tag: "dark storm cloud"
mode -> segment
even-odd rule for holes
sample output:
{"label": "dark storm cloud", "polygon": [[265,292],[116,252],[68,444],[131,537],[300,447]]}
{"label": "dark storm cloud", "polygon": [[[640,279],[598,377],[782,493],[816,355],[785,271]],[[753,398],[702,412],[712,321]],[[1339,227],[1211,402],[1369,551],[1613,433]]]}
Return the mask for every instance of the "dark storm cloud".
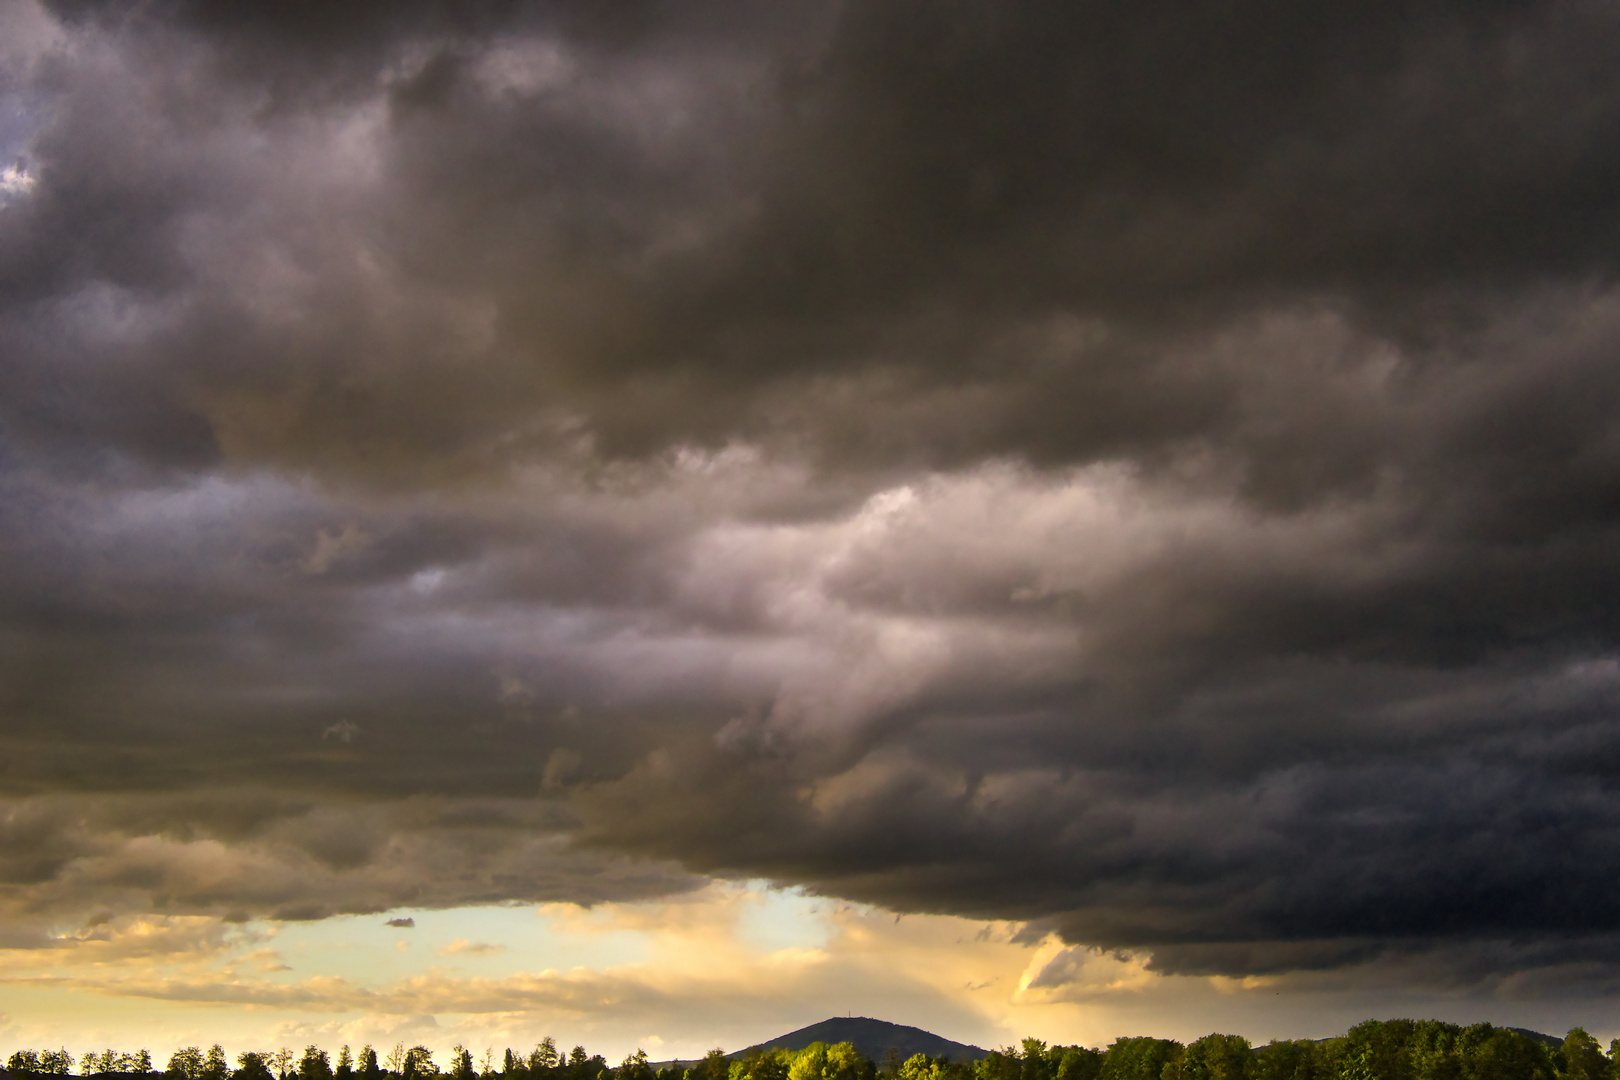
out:
{"label": "dark storm cloud", "polygon": [[[1614,977],[1616,829],[1620,342],[1620,19],[1599,4],[1181,4],[548,5],[67,3],[20,9],[0,60],[0,357],[0,605],[4,898],[27,936],[54,916],[119,909],[293,918],[508,899],[620,899],[690,888],[690,872],[759,874],[901,909],[1029,920],[1082,946],[1151,951],[1155,971],[1328,974],[1535,989],[1562,972],[1605,994]],[[1035,983],[1059,994],[1075,962],[1057,958]]]}

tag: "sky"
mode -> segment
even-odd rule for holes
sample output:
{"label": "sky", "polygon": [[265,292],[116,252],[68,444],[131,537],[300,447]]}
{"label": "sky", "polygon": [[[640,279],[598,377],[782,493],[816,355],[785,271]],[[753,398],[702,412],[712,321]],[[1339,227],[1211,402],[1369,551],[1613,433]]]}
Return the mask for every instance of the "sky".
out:
{"label": "sky", "polygon": [[1326,1037],[1368,1016],[1620,1031],[1620,13],[1591,0],[1322,4],[859,0],[549,2],[0,0],[0,1045],[171,1049],[178,1044],[528,1047],[546,1034],[617,1059],[641,1046],[656,1059],[740,1047],[837,1014],[871,1015],[991,1047],[1028,1035],[1097,1046],[1119,1035]]}

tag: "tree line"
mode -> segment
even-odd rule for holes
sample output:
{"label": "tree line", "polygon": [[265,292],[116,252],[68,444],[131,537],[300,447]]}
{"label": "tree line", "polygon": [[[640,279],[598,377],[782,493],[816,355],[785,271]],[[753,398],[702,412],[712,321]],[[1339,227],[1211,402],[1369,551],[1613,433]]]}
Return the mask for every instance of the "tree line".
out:
{"label": "tree line", "polygon": [[381,1057],[371,1045],[355,1053],[343,1045],[334,1062],[326,1051],[312,1045],[299,1054],[287,1049],[238,1053],[232,1069],[222,1046],[180,1048],[160,1073],[147,1052],[92,1051],[77,1059],[66,1050],[16,1050],[5,1063],[8,1073],[25,1078],[70,1075],[76,1066],[84,1076],[178,1080],[409,1080],[436,1076],[455,1080],[1620,1080],[1620,1038],[1605,1051],[1585,1029],[1573,1028],[1560,1044],[1550,1044],[1511,1029],[1485,1024],[1463,1026],[1435,1021],[1366,1021],[1335,1039],[1274,1041],[1258,1048],[1237,1035],[1212,1034],[1187,1044],[1152,1037],[1119,1038],[1106,1048],[1050,1045],[1032,1038],[966,1063],[919,1054],[901,1061],[893,1052],[880,1065],[848,1043],[816,1043],[799,1050],[754,1050],[733,1059],[717,1048],[697,1062],[654,1065],[640,1049],[615,1067],[578,1045],[565,1055],[549,1036],[528,1053],[484,1051],[476,1061],[468,1048],[456,1045],[442,1071],[428,1047],[397,1045]]}

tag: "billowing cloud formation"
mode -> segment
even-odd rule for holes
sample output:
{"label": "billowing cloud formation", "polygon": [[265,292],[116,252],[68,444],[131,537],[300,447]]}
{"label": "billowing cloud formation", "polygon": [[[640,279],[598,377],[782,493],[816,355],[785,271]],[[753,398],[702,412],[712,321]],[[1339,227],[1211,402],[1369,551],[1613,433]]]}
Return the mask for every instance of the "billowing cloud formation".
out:
{"label": "billowing cloud formation", "polygon": [[[0,92],[0,680],[4,737],[0,865],[20,944],[67,911],[285,918],[514,899],[624,900],[692,889],[695,873],[759,875],[897,909],[1019,920],[1073,943],[1152,954],[1148,970],[1247,975],[1384,963],[1448,980],[1581,967],[1591,986],[1609,986],[1616,957],[1619,437],[1620,25],[1605,7],[1576,3],[1378,5],[1290,12],[1272,5],[864,4],[207,5],[66,3],[9,10]],[[1067,969],[1058,957],[1029,986],[1055,994]]]}

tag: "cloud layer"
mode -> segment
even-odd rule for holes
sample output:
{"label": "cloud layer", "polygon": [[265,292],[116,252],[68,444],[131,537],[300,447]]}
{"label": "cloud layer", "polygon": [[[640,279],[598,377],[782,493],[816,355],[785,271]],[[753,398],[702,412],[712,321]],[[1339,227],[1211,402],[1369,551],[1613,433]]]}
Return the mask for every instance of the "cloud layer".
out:
{"label": "cloud layer", "polygon": [[[1620,284],[1620,25],[1601,4],[1380,4],[1299,14],[1272,5],[910,4],[659,5],[199,4],[61,3],[8,10],[0,74],[0,891],[20,947],[103,911],[278,919],[510,900],[628,900],[692,890],[701,874],[756,875],[898,910],[1029,922],[1033,935],[1138,952],[1153,971],[1242,976],[1382,965],[1434,986],[1581,967],[1583,986],[1609,987],[1617,952],[1620,574]],[[1031,985],[1060,986],[1057,959]]]}

